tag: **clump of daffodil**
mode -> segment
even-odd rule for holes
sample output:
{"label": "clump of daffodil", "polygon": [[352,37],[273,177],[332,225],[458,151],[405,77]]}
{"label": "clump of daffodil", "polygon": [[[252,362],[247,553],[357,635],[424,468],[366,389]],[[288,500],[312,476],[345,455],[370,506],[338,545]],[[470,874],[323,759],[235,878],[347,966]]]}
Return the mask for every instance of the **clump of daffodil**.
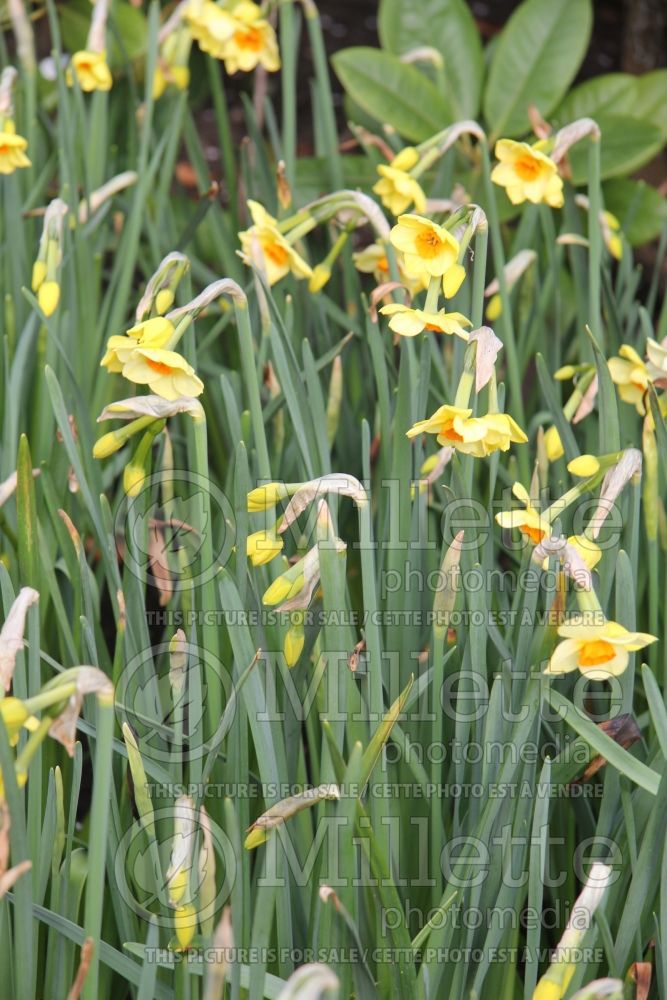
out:
{"label": "clump of daffodil", "polygon": [[58,197],[50,203],[45,212],[43,228],[37,258],[33,265],[31,286],[37,297],[41,309],[47,317],[54,313],[60,299],[60,290],[59,277],[62,254],[63,221],[68,211],[68,205]]}
{"label": "clump of daffodil", "polygon": [[[294,231],[284,233],[276,220],[257,202],[250,200],[248,204],[253,224],[249,229],[238,233],[242,249],[242,257],[245,263],[250,264],[256,261],[264,268],[269,285],[273,285],[290,273],[300,279],[311,279],[313,275],[312,267],[295,251],[292,241],[298,239],[304,233],[301,226],[296,227]],[[315,224],[314,220],[306,224],[311,228]]]}
{"label": "clump of daffodil", "polygon": [[396,225],[392,228],[390,236],[392,245],[404,254],[405,266],[408,273],[420,273],[425,270],[430,277],[442,277],[449,268],[458,264],[459,243],[450,231],[428,219],[415,214],[406,214],[400,216]]}
{"label": "clump of daffodil", "polygon": [[619,357],[612,357],[608,362],[608,367],[613,381],[618,388],[619,395],[624,402],[634,406],[639,414],[643,416],[646,412],[645,398],[651,379],[649,368],[634,348],[627,344],[623,344],[619,349]]}
{"label": "clump of daffodil", "polygon": [[399,216],[412,206],[418,214],[424,213],[426,209],[426,197],[418,182],[410,172],[419,162],[419,151],[413,147],[406,147],[393,158],[390,164],[381,164],[376,168],[380,178],[373,187],[373,191],[379,196],[382,203],[393,215]]}
{"label": "clump of daffodil", "polygon": [[457,336],[464,341],[468,341],[468,331],[464,328],[472,325],[469,319],[457,312],[447,313],[443,310],[435,312],[429,312],[396,303],[392,303],[382,307],[380,311],[383,315],[390,316],[389,328],[401,336],[408,337],[413,337],[427,330],[439,333]]}
{"label": "clump of daffodil", "polygon": [[75,77],[81,90],[85,92],[108,91],[112,88],[112,76],[106,58],[106,25],[108,14],[109,0],[96,0],[93,10],[92,18],[85,49],[77,51],[72,57],[70,65],[67,70],[66,79],[68,86],[73,86]]}
{"label": "clump of daffodil", "polygon": [[161,28],[158,37],[159,47],[153,80],[153,99],[157,100],[164,94],[168,87],[172,86],[178,90],[186,90],[189,84],[190,73],[188,64],[192,40],[192,36],[184,18],[185,4],[179,4]]}
{"label": "clump of daffodil", "polygon": [[226,71],[232,75],[238,71],[249,72],[259,65],[271,73],[280,69],[280,56],[274,29],[262,15],[261,8],[250,0],[242,0],[236,3],[221,5],[210,0],[191,0],[185,15],[188,21],[192,35],[201,49],[216,58],[224,61]]}
{"label": "clump of daffodil", "polygon": [[16,132],[12,98],[12,91],[17,74],[14,67],[6,67],[0,78],[0,174],[5,175],[11,174],[18,169],[30,167],[32,163],[26,154],[27,140]]}
{"label": "clump of daffodil", "polygon": [[547,141],[543,140],[532,145],[509,139],[501,139],[496,143],[495,154],[499,162],[494,168],[491,174],[491,179],[495,184],[504,187],[512,204],[520,204],[527,200],[533,203],[544,203],[556,209],[563,206],[563,183],[558,173],[557,164],[544,152],[550,146]]}

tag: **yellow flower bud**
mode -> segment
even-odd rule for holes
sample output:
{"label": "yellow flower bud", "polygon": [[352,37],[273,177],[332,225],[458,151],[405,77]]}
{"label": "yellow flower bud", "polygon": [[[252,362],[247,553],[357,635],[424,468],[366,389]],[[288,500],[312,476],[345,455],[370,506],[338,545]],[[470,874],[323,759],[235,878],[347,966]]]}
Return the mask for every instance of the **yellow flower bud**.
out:
{"label": "yellow flower bud", "polygon": [[47,317],[52,315],[56,310],[60,297],[60,288],[57,282],[53,281],[44,281],[39,287],[37,295],[40,307]]}
{"label": "yellow flower bud", "polygon": [[457,263],[448,268],[443,276],[442,283],[443,293],[446,299],[453,298],[461,287],[466,275],[465,269],[461,264]]}
{"label": "yellow flower bud", "polygon": [[97,440],[93,448],[93,457],[97,459],[101,459],[109,457],[117,451],[125,444],[125,439],[120,437],[114,432],[109,432]]}
{"label": "yellow flower bud", "polygon": [[273,482],[256,488],[247,494],[248,512],[258,512],[263,511],[275,506],[279,500],[284,499],[288,496],[288,492],[284,484]]}
{"label": "yellow flower bud", "polygon": [[532,1000],[561,1000],[563,993],[561,986],[556,983],[542,979],[538,984],[533,994]]}
{"label": "yellow flower bud", "polygon": [[499,293],[495,293],[489,300],[485,313],[486,318],[491,322],[496,321],[502,313],[502,299]]}
{"label": "yellow flower bud", "polygon": [[244,848],[248,850],[254,849],[264,843],[267,839],[267,831],[261,827],[254,827],[247,836],[244,842]]}
{"label": "yellow flower bud", "polygon": [[269,562],[279,554],[283,547],[283,538],[274,531],[261,530],[248,535],[246,545],[246,554],[254,566],[258,566],[263,565]]}
{"label": "yellow flower bud", "polygon": [[304,585],[304,574],[300,573],[296,578],[292,580],[286,575],[279,576],[270,586],[264,594],[262,599],[264,604],[271,605],[279,604],[289,599],[300,591]]}
{"label": "yellow flower bud", "polygon": [[582,455],[570,462],[567,467],[569,472],[573,475],[582,478],[587,478],[596,474],[599,470],[600,464],[597,458],[592,455]]}
{"label": "yellow flower bud", "polygon": [[174,294],[172,290],[168,288],[164,288],[158,292],[155,301],[155,307],[158,314],[162,315],[170,309],[174,301]]}
{"label": "yellow flower bud", "polygon": [[124,468],[123,479],[123,487],[127,496],[132,497],[138,496],[141,490],[147,472],[143,466],[130,463]]}
{"label": "yellow flower bud", "polygon": [[286,635],[284,643],[284,653],[286,664],[290,668],[296,665],[302,652],[305,640],[304,628],[302,622],[302,616],[299,616],[299,622],[292,621]]}
{"label": "yellow flower bud", "polygon": [[176,909],[174,916],[174,927],[180,948],[184,950],[188,948],[195,934],[197,923],[197,912],[192,904],[185,904]]}
{"label": "yellow flower bud", "polygon": [[564,450],[558,429],[552,425],[545,433],[544,440],[547,456],[550,462],[554,462],[564,455]]}
{"label": "yellow flower bud", "polygon": [[32,274],[31,287],[33,292],[37,292],[40,286],[44,281],[46,277],[46,265],[44,261],[36,260],[33,265]]}
{"label": "yellow flower bud", "polygon": [[176,905],[181,902],[188,884],[188,871],[184,868],[180,868],[171,879],[169,882],[169,898],[172,904]]}

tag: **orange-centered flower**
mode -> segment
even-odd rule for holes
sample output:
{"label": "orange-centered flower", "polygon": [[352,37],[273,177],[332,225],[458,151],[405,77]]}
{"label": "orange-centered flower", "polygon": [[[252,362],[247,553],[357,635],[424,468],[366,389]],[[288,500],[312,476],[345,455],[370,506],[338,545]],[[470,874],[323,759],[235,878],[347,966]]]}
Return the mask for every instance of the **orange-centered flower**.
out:
{"label": "orange-centered flower", "polygon": [[618,623],[606,620],[596,621],[584,613],[580,612],[571,616],[558,630],[558,635],[565,640],[555,647],[545,674],[559,674],[578,669],[592,680],[604,680],[622,673],[627,668],[630,653],[638,650],[655,641],[656,637],[646,633],[630,632]]}
{"label": "orange-centered flower", "polygon": [[518,142],[508,139],[502,139],[497,142],[494,153],[500,162],[494,168],[491,174],[491,180],[498,185],[504,187],[512,204],[520,204],[527,200],[534,203],[545,203],[555,208],[563,206],[563,183],[558,173],[556,164],[540,148],[540,142],[532,146],[524,142]]}
{"label": "orange-centered flower", "polygon": [[397,225],[392,228],[390,238],[393,246],[405,254],[406,269],[410,274],[424,270],[432,277],[441,277],[451,267],[457,264],[459,252],[459,243],[450,232],[433,222],[418,215],[407,214],[399,216]]}

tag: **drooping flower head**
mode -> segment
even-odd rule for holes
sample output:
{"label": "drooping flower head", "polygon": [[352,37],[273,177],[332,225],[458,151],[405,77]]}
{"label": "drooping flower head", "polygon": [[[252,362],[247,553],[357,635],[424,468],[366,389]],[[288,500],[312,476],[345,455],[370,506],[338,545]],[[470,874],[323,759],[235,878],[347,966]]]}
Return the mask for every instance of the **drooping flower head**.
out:
{"label": "drooping flower head", "polygon": [[269,284],[273,285],[291,272],[298,278],[311,278],[313,273],[311,268],[280,231],[277,221],[257,202],[250,200],[248,203],[253,223],[252,227],[238,234],[241,242],[243,259],[249,265],[259,255],[264,266]]}
{"label": "drooping flower head", "polygon": [[496,515],[496,521],[501,527],[518,529],[523,535],[527,536],[535,546],[551,533],[551,526],[549,520],[541,516],[539,512],[532,504],[530,496],[521,483],[515,482],[512,488],[513,495],[523,504],[524,508],[510,511],[502,511]]}
{"label": "drooping flower head", "polygon": [[436,312],[428,312],[420,309],[416,309],[397,303],[391,303],[381,308],[380,313],[391,317],[389,324],[390,329],[401,336],[413,337],[421,333],[425,330],[451,335],[455,335],[465,341],[469,340],[466,328],[473,324],[462,314],[455,312],[447,313],[443,310]]}
{"label": "drooping flower head", "polygon": [[496,143],[495,154],[500,162],[494,168],[491,174],[491,180],[496,184],[505,188],[512,204],[520,204],[527,200],[533,203],[545,203],[554,208],[560,208],[563,204],[563,183],[558,173],[557,165],[542,149],[543,143],[537,143],[532,146],[527,143],[508,139],[501,139]]}
{"label": "drooping flower head", "polygon": [[423,433],[435,433],[439,444],[452,446],[460,452],[477,457],[485,457],[498,450],[507,451],[512,443],[525,443],[528,439],[512,417],[504,413],[489,413],[480,417],[472,417],[472,409],[444,404],[430,418],[417,422],[407,433],[409,439]]}

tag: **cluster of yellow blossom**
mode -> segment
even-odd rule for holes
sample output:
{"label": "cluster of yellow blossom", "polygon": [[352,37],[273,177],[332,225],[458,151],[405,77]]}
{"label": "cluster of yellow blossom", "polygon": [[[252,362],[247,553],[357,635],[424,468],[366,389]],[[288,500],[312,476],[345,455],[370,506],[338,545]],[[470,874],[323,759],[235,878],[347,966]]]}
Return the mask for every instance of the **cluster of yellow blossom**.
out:
{"label": "cluster of yellow blossom", "polygon": [[224,62],[226,71],[232,75],[238,71],[249,72],[259,65],[269,72],[280,70],[280,56],[274,29],[262,14],[261,8],[251,0],[220,4],[209,0],[191,0],[185,14],[192,36],[197,42],[201,50]]}

